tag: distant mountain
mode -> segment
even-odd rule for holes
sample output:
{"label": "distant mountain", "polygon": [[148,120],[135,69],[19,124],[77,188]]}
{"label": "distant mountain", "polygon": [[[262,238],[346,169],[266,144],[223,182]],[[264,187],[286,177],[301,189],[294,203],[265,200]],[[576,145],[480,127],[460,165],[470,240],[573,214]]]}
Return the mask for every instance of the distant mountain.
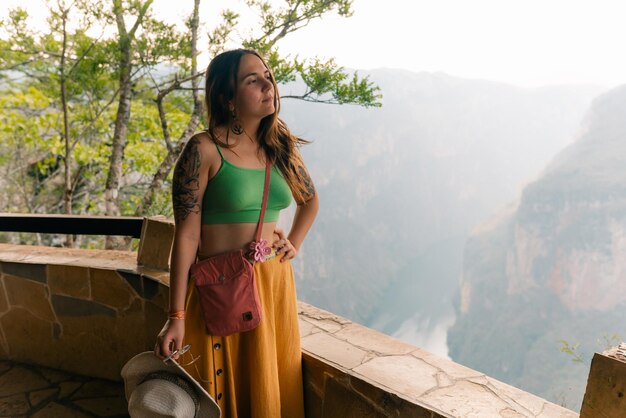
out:
{"label": "distant mountain", "polygon": [[[406,71],[381,69],[369,72],[369,76],[382,90],[384,106],[379,109],[306,103],[294,100],[283,100],[281,114],[295,133],[315,142],[302,148],[305,158],[319,191],[321,202],[320,214],[296,264],[299,297],[306,301],[446,355],[445,330],[454,318],[452,296],[457,290],[462,264],[463,246],[471,230],[517,196],[523,185],[535,177],[554,155],[576,137],[585,110],[601,89],[590,86],[566,86],[526,89],[488,81],[460,79],[439,73],[414,73]],[[282,93],[297,92],[300,86],[294,84],[283,88]]]}
{"label": "distant mountain", "polygon": [[572,409],[580,408],[589,366],[572,363],[572,358],[560,352],[560,339],[572,345],[580,343],[579,353],[589,361],[593,352],[604,350],[616,333],[626,338],[624,322],[626,306],[626,86],[621,86],[597,98],[593,103],[580,138],[557,155],[547,167],[540,178],[525,188],[519,202],[474,234],[466,246],[457,320],[448,335],[451,357],[456,361],[557,402],[564,402]]}

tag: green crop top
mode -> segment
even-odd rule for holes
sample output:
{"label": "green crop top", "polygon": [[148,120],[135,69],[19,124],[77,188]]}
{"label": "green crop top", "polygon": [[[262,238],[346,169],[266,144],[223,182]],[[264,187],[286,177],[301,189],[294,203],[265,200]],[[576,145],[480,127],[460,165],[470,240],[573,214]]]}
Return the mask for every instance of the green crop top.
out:
{"label": "green crop top", "polygon": [[[239,167],[228,162],[224,157],[218,145],[216,145],[221,157],[221,166],[215,176],[209,180],[203,198],[201,220],[202,224],[258,223],[262,201],[265,176],[265,168],[256,169]],[[292,199],[292,193],[281,172],[275,166],[271,168],[270,183],[266,212],[264,222],[277,222],[280,210],[288,207]]]}

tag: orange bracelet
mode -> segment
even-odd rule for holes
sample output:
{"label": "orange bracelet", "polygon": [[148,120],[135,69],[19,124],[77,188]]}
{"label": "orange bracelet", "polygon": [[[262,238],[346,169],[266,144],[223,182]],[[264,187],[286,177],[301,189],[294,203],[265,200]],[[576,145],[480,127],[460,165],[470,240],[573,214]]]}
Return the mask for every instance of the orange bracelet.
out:
{"label": "orange bracelet", "polygon": [[171,319],[185,319],[185,311],[183,310],[179,311],[174,311],[170,312],[168,318]]}

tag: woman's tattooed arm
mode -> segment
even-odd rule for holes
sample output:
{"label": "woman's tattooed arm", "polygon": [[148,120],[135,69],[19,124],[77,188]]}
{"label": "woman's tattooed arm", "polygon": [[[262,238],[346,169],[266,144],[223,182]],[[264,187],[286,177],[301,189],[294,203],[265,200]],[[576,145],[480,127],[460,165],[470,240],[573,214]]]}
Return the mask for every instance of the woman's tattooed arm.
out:
{"label": "woman's tattooed arm", "polygon": [[312,198],[316,193],[314,185],[312,180],[307,170],[302,164],[297,167],[298,173],[302,180],[302,183],[304,187],[302,191],[303,201],[305,202]]}
{"label": "woman's tattooed arm", "polygon": [[190,213],[198,214],[200,210],[199,199],[197,193],[199,189],[199,180],[201,160],[198,145],[200,142],[198,138],[192,137],[185,147],[175,167],[173,177],[172,196],[174,215],[176,221],[185,220]]}

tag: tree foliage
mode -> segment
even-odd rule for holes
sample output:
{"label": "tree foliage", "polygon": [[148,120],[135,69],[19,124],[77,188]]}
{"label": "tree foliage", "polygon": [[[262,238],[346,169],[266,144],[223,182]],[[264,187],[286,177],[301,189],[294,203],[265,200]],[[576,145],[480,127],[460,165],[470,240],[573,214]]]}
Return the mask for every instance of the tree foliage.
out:
{"label": "tree foliage", "polygon": [[327,104],[351,103],[368,107],[381,105],[379,90],[366,78],[347,73],[332,60],[306,59],[281,55],[278,48],[281,39],[330,13],[348,17],[352,14],[352,0],[286,0],[278,7],[264,0],[246,0],[246,4],[258,13],[259,27],[240,36],[239,15],[230,9],[221,11],[222,21],[208,32],[208,45],[199,48],[199,33],[202,25],[199,19],[200,0],[196,0],[183,29],[155,18],[152,0],[49,0],[47,26],[42,28],[32,26],[25,9],[15,8],[1,24],[0,49],[0,114],[3,124],[0,134],[0,211],[16,212],[130,215],[171,214],[169,194],[172,167],[185,144],[203,122],[200,80],[205,73],[197,65],[197,57],[202,51],[212,56],[235,44],[256,49],[266,57],[279,83],[301,80],[306,88],[303,92],[283,97]]}

